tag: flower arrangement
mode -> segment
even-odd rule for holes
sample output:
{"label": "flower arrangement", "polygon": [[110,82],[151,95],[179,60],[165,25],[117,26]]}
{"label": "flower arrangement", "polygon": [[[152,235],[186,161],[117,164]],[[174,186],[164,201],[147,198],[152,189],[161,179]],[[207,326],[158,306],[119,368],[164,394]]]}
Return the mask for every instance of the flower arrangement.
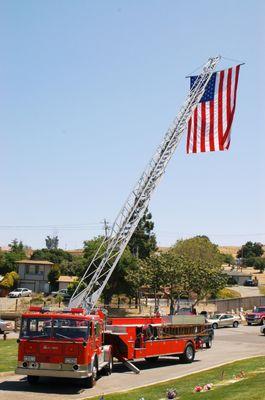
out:
{"label": "flower arrangement", "polygon": [[195,393],[200,392],[205,392],[211,390],[213,388],[213,384],[211,383],[207,383],[209,384],[205,384],[204,386],[197,385],[199,386],[195,386],[194,391]]}
{"label": "flower arrangement", "polygon": [[177,397],[177,393],[175,389],[168,389],[166,395],[167,395],[166,399],[171,400],[171,399],[175,399]]}

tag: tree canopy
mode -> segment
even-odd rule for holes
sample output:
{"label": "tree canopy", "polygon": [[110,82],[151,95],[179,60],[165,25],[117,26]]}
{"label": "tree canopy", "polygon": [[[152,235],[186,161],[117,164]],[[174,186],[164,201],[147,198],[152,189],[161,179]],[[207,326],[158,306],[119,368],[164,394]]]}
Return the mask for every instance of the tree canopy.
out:
{"label": "tree canopy", "polygon": [[175,245],[172,247],[172,251],[176,254],[182,256],[192,261],[197,261],[206,262],[213,266],[221,266],[222,262],[222,257],[217,245],[213,244],[208,237],[204,236],[198,236],[184,240],[177,241]]}
{"label": "tree canopy", "polygon": [[5,274],[9,272],[17,270],[17,266],[16,262],[25,258],[26,258],[25,249],[24,245],[23,245],[22,241],[17,241],[19,240],[15,239],[9,244],[10,250],[9,252],[4,252],[0,251],[0,274]]}
{"label": "tree canopy", "polygon": [[60,264],[64,261],[71,261],[73,260],[73,256],[69,253],[67,252],[62,249],[52,249],[50,250],[46,248],[42,248],[44,249],[35,250],[32,254],[31,259],[34,260],[46,260],[51,262],[55,264]]}
{"label": "tree canopy", "polygon": [[[131,289],[129,284],[125,279],[126,271],[129,269],[135,269],[136,259],[131,253],[129,248],[127,247],[123,253],[108,282],[104,290],[103,295],[105,302],[109,303],[111,299],[114,294],[127,294],[131,293]],[[102,236],[100,236],[93,239],[84,242],[84,257],[86,260],[85,268],[89,265],[93,258],[95,253],[104,239]],[[104,244],[99,252],[98,257],[95,263],[96,267],[101,262],[102,258],[105,248]],[[85,270],[84,269],[82,274],[79,275],[82,276]]]}
{"label": "tree canopy", "polygon": [[132,254],[136,257],[142,259],[149,257],[151,253],[157,249],[157,244],[155,235],[154,230],[154,223],[152,220],[152,214],[146,210],[144,214],[130,240],[128,246]]}
{"label": "tree canopy", "polygon": [[261,243],[248,241],[238,250],[237,254],[237,258],[241,258],[246,259],[252,257],[259,257],[263,255],[264,251]]}
{"label": "tree canopy", "polygon": [[46,246],[47,249],[49,250],[56,249],[58,248],[59,242],[58,236],[52,236],[54,237],[47,236],[45,240]]}

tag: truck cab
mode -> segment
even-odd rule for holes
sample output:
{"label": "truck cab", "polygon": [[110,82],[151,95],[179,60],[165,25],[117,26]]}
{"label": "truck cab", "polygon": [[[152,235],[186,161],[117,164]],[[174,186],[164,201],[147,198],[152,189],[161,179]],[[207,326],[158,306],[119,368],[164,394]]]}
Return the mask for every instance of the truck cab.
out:
{"label": "truck cab", "polygon": [[254,325],[261,324],[261,325],[265,324],[265,306],[260,306],[254,308],[253,312],[249,313],[246,314],[246,320],[248,325]]}
{"label": "truck cab", "polygon": [[40,376],[51,377],[56,377],[82,379],[84,384],[88,387],[92,387],[95,383],[99,371],[103,369],[110,375],[112,368],[112,360],[111,345],[103,345],[104,325],[104,321],[99,315],[85,315],[84,309],[72,309],[67,312],[54,312],[36,307],[31,307],[29,312],[23,314],[19,339],[18,360],[18,364],[16,370],[16,374],[27,375],[28,383],[37,383]]}

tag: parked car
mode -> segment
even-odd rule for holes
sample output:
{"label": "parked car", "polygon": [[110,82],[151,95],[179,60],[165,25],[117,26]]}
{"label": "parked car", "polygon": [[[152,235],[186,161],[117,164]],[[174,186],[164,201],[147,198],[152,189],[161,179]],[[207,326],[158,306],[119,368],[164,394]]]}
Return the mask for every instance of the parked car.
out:
{"label": "parked car", "polygon": [[241,324],[241,319],[239,316],[231,314],[226,314],[222,313],[220,314],[216,314],[209,318],[207,318],[207,322],[211,323],[213,329],[218,329],[216,328],[230,326],[237,328],[239,324],[240,322]]}
{"label": "parked car", "polygon": [[265,306],[262,306],[254,308],[253,312],[249,313],[246,314],[246,320],[248,325],[254,325],[261,324],[261,325],[265,324]]}
{"label": "parked car", "polygon": [[71,296],[67,290],[68,289],[59,289],[61,290],[51,292],[51,295],[55,297],[59,295],[63,297],[64,300],[69,300]]}
{"label": "parked car", "polygon": [[254,287],[258,286],[258,280],[247,279],[244,283],[244,286]]}
{"label": "parked car", "polygon": [[9,293],[8,297],[12,298],[27,297],[31,296],[32,295],[32,291],[30,289],[24,288],[18,288],[14,290]]}
{"label": "parked car", "polygon": [[1,319],[0,320],[0,334],[2,334],[8,331],[11,331],[13,329],[12,325],[9,321],[5,321]]}
{"label": "parked car", "polygon": [[265,335],[265,325],[262,325],[260,328],[260,332]]}

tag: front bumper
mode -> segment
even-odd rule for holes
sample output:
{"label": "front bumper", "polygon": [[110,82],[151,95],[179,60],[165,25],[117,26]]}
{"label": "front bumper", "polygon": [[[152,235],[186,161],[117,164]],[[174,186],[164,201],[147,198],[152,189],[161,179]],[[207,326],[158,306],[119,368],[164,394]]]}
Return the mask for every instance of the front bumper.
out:
{"label": "front bumper", "polygon": [[261,318],[250,319],[246,318],[247,323],[256,324],[260,324],[261,322]]}
{"label": "front bumper", "polygon": [[71,364],[62,364],[40,363],[29,363],[28,367],[23,367],[22,362],[19,362],[17,367],[14,373],[21,375],[27,375],[48,377],[65,378],[75,378],[80,379],[89,377],[92,374],[90,365],[79,365],[78,370],[74,370]]}

